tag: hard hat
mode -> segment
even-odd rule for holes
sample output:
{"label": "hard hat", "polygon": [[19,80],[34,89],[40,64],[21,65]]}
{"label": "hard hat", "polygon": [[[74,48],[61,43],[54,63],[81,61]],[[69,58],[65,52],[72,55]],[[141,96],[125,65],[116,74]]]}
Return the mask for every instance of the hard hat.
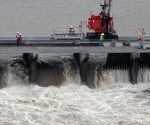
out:
{"label": "hard hat", "polygon": [[16,33],[19,34],[19,32]]}
{"label": "hard hat", "polygon": [[71,28],[73,28],[72,24],[70,27]]}
{"label": "hard hat", "polygon": [[104,33],[100,34],[103,35],[104,35]]}
{"label": "hard hat", "polygon": [[142,34],[139,34],[140,37]]}

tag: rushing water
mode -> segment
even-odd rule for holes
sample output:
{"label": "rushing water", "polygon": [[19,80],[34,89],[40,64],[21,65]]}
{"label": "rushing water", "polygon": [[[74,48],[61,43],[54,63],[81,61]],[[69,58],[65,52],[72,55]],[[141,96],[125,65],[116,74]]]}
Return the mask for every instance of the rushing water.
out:
{"label": "rushing water", "polygon": [[[11,58],[8,63],[8,78],[4,77],[7,81],[7,86],[0,90],[0,124],[3,125],[69,125],[67,124],[76,125],[130,125],[150,125],[150,108],[149,110],[150,102],[150,73],[146,67],[140,69],[138,74],[140,83],[137,85],[132,85],[129,81],[129,75],[128,70],[111,69],[105,70],[101,69],[101,75],[97,72],[99,72],[98,68],[93,68],[95,71],[95,84],[97,88],[92,89],[85,85],[82,85],[80,79],[79,72],[72,68],[73,62],[69,59],[73,58],[69,56],[59,56],[59,58],[56,56],[50,57],[57,63],[60,58],[65,58],[65,61],[61,61],[63,64],[63,73],[65,80],[61,86],[55,87],[57,86],[42,87],[32,84],[28,83],[28,76],[23,65],[22,59],[18,57],[16,58]],[[39,60],[51,63],[56,69],[51,69],[55,73],[58,69],[58,67],[44,56],[40,56]],[[94,61],[96,57],[91,57],[93,62],[89,62],[96,67],[98,67],[98,63]],[[55,78],[50,79],[55,83]],[[56,76],[57,80],[62,78]],[[103,61],[106,58],[101,57]]]}
{"label": "rushing water", "polygon": [[29,125],[27,124],[34,125],[65,125],[69,124],[74,125],[118,125],[150,125],[150,111],[149,107],[150,103],[150,94],[143,91],[150,87],[148,84],[139,84],[134,86],[130,84],[112,85],[108,87],[105,87],[97,89],[91,89],[86,86],[81,85],[77,85],[70,83],[69,85],[65,85],[60,87],[56,87],[52,86],[53,87],[44,88],[37,86],[33,85],[27,86],[17,86],[9,87],[5,88],[0,91],[0,123],[3,125]]}
{"label": "rushing water", "polygon": [[[128,70],[121,70],[117,69],[109,70],[103,70],[99,73],[97,62],[92,64],[94,71],[94,81],[95,89],[91,89],[85,85],[82,85],[79,75],[79,71],[74,67],[74,63],[69,62],[71,57],[65,56],[51,57],[50,62],[42,55],[39,61],[49,63],[47,70],[45,67],[46,73],[50,69],[49,79],[50,83],[61,80],[62,85],[57,87],[56,86],[42,87],[33,84],[31,85],[28,81],[28,72],[26,71],[22,61],[16,63],[12,63],[19,58],[11,59],[13,58],[4,55],[3,58],[7,57],[6,61],[1,60],[0,66],[1,82],[5,87],[0,90],[0,125],[69,125],[67,124],[76,125],[150,125],[150,73],[147,67],[139,69],[138,77],[139,85],[132,85],[129,81],[129,75]],[[85,20],[89,15],[91,9],[94,12],[99,12],[99,0],[60,0],[62,1],[54,0],[25,0],[27,1],[19,0],[10,1],[6,0],[0,0],[1,3],[0,8],[0,13],[1,17],[0,22],[0,30],[1,28],[0,36],[15,36],[16,32],[18,31],[22,32],[24,36],[49,36],[52,31],[52,27],[56,27],[58,25],[79,25],[80,20]],[[115,18],[115,26],[120,35],[137,35],[137,31],[133,27],[133,25],[140,25],[144,27],[147,34],[150,34],[150,18],[149,14],[150,8],[149,9],[150,0],[114,0],[113,7],[113,14]],[[55,61],[64,69],[61,77],[53,74],[61,73],[56,64],[54,63]],[[102,56],[97,54],[95,61]],[[4,67],[5,62],[8,67],[8,71]],[[58,62],[58,58],[63,59]],[[70,58],[65,61],[64,58]],[[46,77],[40,76],[44,79]]]}

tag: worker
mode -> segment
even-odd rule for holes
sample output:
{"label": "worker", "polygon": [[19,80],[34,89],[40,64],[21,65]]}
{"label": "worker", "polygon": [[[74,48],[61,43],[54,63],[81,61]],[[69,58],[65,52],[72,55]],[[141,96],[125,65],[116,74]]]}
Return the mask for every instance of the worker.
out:
{"label": "worker", "polygon": [[99,42],[99,46],[104,46],[103,43],[104,37],[104,33],[101,33]]}
{"label": "worker", "polygon": [[22,43],[22,34],[18,32],[17,32],[16,36],[17,40],[17,46],[21,46],[22,45],[21,41]]}
{"label": "worker", "polygon": [[113,21],[111,21],[113,20],[109,21],[108,26],[108,32],[111,33],[113,32]]}
{"label": "worker", "polygon": [[75,29],[72,27],[74,26],[70,26],[69,30],[69,34],[74,34],[75,33]]}
{"label": "worker", "polygon": [[143,48],[143,35],[141,34],[139,34],[138,41],[138,47],[139,49]]}

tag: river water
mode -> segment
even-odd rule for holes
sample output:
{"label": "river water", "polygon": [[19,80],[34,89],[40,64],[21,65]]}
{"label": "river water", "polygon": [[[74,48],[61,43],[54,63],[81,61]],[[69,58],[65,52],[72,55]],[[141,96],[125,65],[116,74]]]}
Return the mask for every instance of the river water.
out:
{"label": "river water", "polygon": [[[52,33],[52,29],[57,27],[58,26],[65,26],[62,28],[66,28],[66,26],[75,25],[79,25],[81,21],[85,20],[89,17],[90,13],[98,13],[100,12],[100,8],[99,3],[100,5],[101,0],[75,0],[77,1],[71,0],[43,0],[45,1],[39,0],[25,0],[27,1],[19,0],[15,0],[11,1],[7,0],[0,0],[1,5],[0,6],[0,17],[1,15],[0,24],[0,30],[1,28],[0,36],[15,36],[17,31],[23,32],[23,36],[48,36]],[[138,34],[137,30],[133,27],[135,25],[144,27],[147,34],[148,35],[150,35],[150,18],[149,14],[150,10],[149,6],[150,2],[149,0],[113,0],[112,13],[114,17],[115,25],[116,30],[117,30],[119,35],[128,36],[137,36]]]}
{"label": "river water", "polygon": [[[7,86],[1,89],[0,90],[0,125],[150,125],[150,74],[149,69],[143,68],[139,70],[138,78],[139,84],[133,86],[129,81],[129,74],[127,70],[113,69],[105,70],[101,73],[103,77],[98,79],[98,74],[96,74],[96,88],[92,89],[82,84],[78,73],[74,74],[71,67],[65,62],[62,63],[65,70],[64,74],[65,78],[62,85],[57,87],[56,86],[42,87],[28,83],[28,77],[26,74],[22,65],[15,65],[13,68],[10,66],[11,60],[15,60],[14,57],[2,56],[7,57],[9,70],[3,73],[3,79],[7,79]],[[1,17],[0,26],[1,31],[0,36],[15,36],[16,32],[19,31],[23,33],[23,36],[49,36],[52,32],[52,28],[61,25],[69,26],[70,25],[79,25],[80,20],[86,20],[89,15],[91,9],[93,13],[99,12],[99,4],[100,0],[63,0],[59,1],[57,0],[25,0],[27,1],[20,0],[6,1],[0,0],[0,13]],[[149,6],[150,2],[149,0],[115,0],[113,4],[113,13],[115,22],[115,26],[119,34],[127,36],[137,35],[138,31],[132,27],[134,25],[139,25],[145,28],[147,35],[150,34],[150,18],[149,14],[150,10]],[[66,60],[70,60],[71,56],[58,56],[50,57],[54,60],[60,58],[69,58]],[[40,60],[48,62],[44,55],[40,55]],[[19,74],[20,78],[16,78],[15,74]],[[51,77],[54,82],[57,78]],[[53,70],[53,73],[58,73]]]}

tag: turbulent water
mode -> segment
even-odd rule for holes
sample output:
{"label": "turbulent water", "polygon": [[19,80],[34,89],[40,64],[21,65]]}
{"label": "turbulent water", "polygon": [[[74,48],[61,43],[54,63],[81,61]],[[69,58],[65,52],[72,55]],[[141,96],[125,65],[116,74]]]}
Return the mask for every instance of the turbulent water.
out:
{"label": "turbulent water", "polygon": [[[4,87],[0,91],[0,125],[77,125],[150,125],[150,70],[146,67],[140,68],[138,72],[138,80],[139,84],[135,85],[132,85],[129,80],[129,73],[127,69],[122,70],[120,69],[104,69],[101,60],[106,60],[106,56],[100,55],[90,58],[90,68],[89,72],[93,78],[92,83],[87,83],[87,85],[82,84],[80,79],[79,70],[70,55],[62,55],[60,56],[56,54],[55,56],[48,55],[40,55],[38,62],[38,85],[32,84],[29,83],[29,74],[22,59],[18,56],[11,56],[1,55],[0,66],[0,87]],[[79,25],[80,20],[85,20],[89,15],[91,9],[94,12],[99,12],[99,4],[100,0],[78,0],[74,1],[62,0],[61,1],[55,0],[33,0],[27,1],[15,0],[11,1],[5,0],[0,0],[1,3],[0,8],[0,13],[1,17],[0,26],[1,31],[0,36],[15,36],[16,32],[19,31],[23,33],[23,36],[49,36],[52,31],[52,28],[58,25]],[[120,35],[137,35],[137,31],[133,27],[133,25],[140,25],[144,27],[147,34],[150,34],[150,18],[149,14],[150,8],[149,9],[150,0],[114,0],[112,12],[115,18],[115,26]],[[53,85],[48,87],[40,87],[39,84],[43,82],[44,86]],[[94,85],[95,89],[88,88],[91,84]]]}
{"label": "turbulent water", "polygon": [[130,84],[112,85],[108,87],[105,87],[97,89],[91,89],[86,86],[81,85],[77,85],[70,83],[69,85],[65,85],[60,87],[56,87],[52,86],[53,87],[44,88],[37,86],[33,85],[23,86],[17,86],[9,87],[5,88],[0,91],[0,124],[5,125],[29,125],[27,124],[34,125],[65,125],[69,124],[74,125],[119,125],[150,125],[150,111],[149,107],[150,103],[150,94],[143,91],[150,87],[148,84],[139,84],[134,86]]}
{"label": "turbulent water", "polygon": [[[101,59],[105,61],[105,57],[97,58],[97,56],[93,57],[93,55],[89,61],[90,64],[94,65],[94,67],[90,67],[90,71],[93,69],[95,73],[94,80],[95,89],[91,89],[86,85],[82,85],[78,69],[74,68],[74,63],[71,56],[64,55],[62,56],[52,56],[48,58],[49,55],[45,56],[43,54],[40,58],[39,62],[46,62],[51,65],[55,66],[56,70],[52,69],[54,73],[58,70],[58,65],[59,67],[63,66],[63,76],[64,76],[63,80],[59,80],[63,77],[58,77],[53,75],[53,79],[50,75],[47,79],[51,78],[52,81],[57,83],[57,80],[61,82],[61,85],[57,86],[42,87],[29,83],[28,73],[25,68],[23,60],[19,56],[14,58],[8,59],[8,70],[3,71],[5,75],[2,75],[7,83],[5,87],[0,90],[0,124],[3,125],[62,125],[70,124],[73,125],[115,125],[150,125],[150,108],[149,110],[150,102],[150,87],[149,80],[150,74],[149,70],[145,67],[140,69],[138,74],[140,83],[136,85],[132,85],[129,81],[129,75],[128,70],[110,69],[102,69],[99,71],[97,67],[100,67],[102,63],[98,63]],[[63,65],[57,62],[59,61],[63,63]],[[3,60],[4,64],[5,64],[6,60]],[[98,61],[94,61],[96,58]],[[48,71],[51,73],[52,71]]]}

